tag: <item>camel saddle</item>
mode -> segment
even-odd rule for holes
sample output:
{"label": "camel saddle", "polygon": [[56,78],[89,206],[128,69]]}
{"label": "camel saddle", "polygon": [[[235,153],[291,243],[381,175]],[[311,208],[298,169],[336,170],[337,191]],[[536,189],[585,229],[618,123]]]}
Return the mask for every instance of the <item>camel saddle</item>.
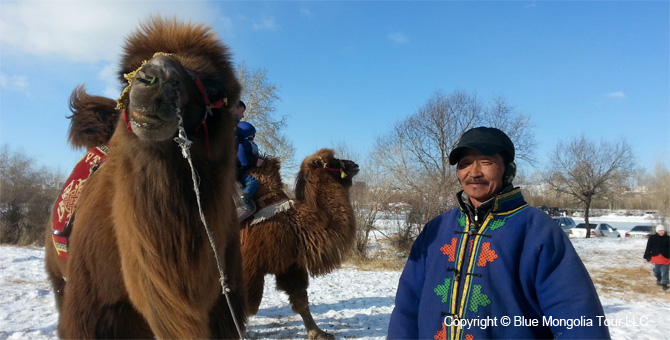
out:
{"label": "camel saddle", "polygon": [[74,215],[76,204],[84,184],[89,177],[100,167],[105,160],[109,149],[103,145],[88,150],[82,159],[77,163],[69,177],[66,181],[64,186],[54,205],[52,228],[52,234],[53,242],[59,256],[63,258],[67,259],[68,255],[68,239],[71,233],[74,220]]}
{"label": "camel saddle", "polygon": [[241,244],[244,244],[248,233],[253,226],[273,216],[278,213],[289,210],[293,207],[294,201],[290,199],[286,193],[282,191],[278,191],[274,192],[271,192],[256,199],[254,201],[256,205],[256,210],[250,213],[243,213],[239,207],[238,210],[238,216],[241,227],[240,236],[241,240]]}

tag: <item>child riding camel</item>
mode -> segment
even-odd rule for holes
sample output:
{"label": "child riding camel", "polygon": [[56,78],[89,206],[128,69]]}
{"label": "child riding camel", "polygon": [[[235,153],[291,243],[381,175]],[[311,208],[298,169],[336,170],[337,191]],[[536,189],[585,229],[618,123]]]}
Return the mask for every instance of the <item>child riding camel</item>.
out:
{"label": "child riding camel", "polygon": [[238,122],[236,131],[237,147],[237,178],[240,184],[244,186],[240,200],[240,207],[242,211],[237,213],[241,220],[243,216],[247,217],[254,212],[256,208],[253,200],[253,196],[257,190],[259,185],[257,179],[250,175],[247,170],[255,166],[261,166],[264,160],[259,157],[258,147],[253,141],[255,136],[256,130],[253,125],[245,121]]}

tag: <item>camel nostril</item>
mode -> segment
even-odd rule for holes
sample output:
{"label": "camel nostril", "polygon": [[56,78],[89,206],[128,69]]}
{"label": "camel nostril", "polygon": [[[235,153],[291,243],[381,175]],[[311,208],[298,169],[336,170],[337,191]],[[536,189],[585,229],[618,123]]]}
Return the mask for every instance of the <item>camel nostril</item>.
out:
{"label": "camel nostril", "polygon": [[137,76],[136,79],[147,86],[152,86],[156,84],[159,78],[155,76],[151,76],[142,71],[139,71]]}
{"label": "camel nostril", "polygon": [[180,64],[174,59],[170,57],[164,56],[157,56],[153,58],[145,65],[143,69],[148,76],[152,76],[156,77],[163,82],[166,83],[178,80],[181,76],[180,72],[181,68]]}

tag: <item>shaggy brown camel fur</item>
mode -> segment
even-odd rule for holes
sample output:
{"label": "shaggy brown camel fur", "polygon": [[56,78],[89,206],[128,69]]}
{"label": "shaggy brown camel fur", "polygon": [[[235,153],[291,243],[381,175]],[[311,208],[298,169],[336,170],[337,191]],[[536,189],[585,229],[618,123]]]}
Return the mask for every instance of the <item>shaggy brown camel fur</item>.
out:
{"label": "shaggy brown camel fur", "polygon": [[355,239],[356,228],[354,214],[349,198],[349,189],[352,185],[352,179],[360,169],[353,161],[335,159],[333,150],[322,149],[303,160],[296,182],[296,200],[276,203],[265,208],[275,211],[274,215],[262,219],[265,198],[283,193],[278,160],[270,158],[259,168],[252,169],[248,172],[257,178],[260,185],[255,197],[259,203],[259,210],[254,221],[243,230],[242,256],[248,303],[248,315],[257,314],[263,294],[265,273],[275,275],[278,289],[287,293],[293,310],[302,317],[310,339],[329,338],[334,336],[321,330],[314,321],[309,309],[307,291],[310,276],[327,274],[341,264],[343,257],[352,246]]}
{"label": "shaggy brown camel fur", "polygon": [[[238,225],[232,199],[235,174],[234,121],[224,102],[236,103],[240,97],[240,85],[235,77],[228,50],[208,27],[153,17],[126,40],[120,75],[131,74],[129,90],[118,101],[126,110],[122,114],[114,109],[109,99],[87,95],[82,87],[76,89],[71,98],[72,116],[70,142],[75,146],[93,147],[106,141],[113,130],[106,162],[86,180],[74,210],[75,216],[68,242],[67,259],[59,257],[55,247],[46,247],[46,270],[54,290],[59,310],[59,335],[63,338],[145,338],[176,339],[238,338],[235,320],[243,330],[245,309]],[[202,210],[214,240],[212,247],[201,218],[190,167],[175,140],[180,123],[192,144],[190,148],[192,162],[198,177]],[[229,293],[223,296],[215,252],[222,262]],[[49,234],[47,244],[55,243]]]}

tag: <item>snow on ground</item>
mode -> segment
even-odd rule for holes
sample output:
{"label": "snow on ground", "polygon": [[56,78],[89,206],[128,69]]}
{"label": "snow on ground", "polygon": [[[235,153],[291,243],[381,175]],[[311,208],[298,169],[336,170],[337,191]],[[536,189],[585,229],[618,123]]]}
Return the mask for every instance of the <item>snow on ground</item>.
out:
{"label": "snow on ground", "polygon": [[[670,291],[663,292],[655,283],[649,264],[641,258],[647,239],[628,239],[623,237],[618,239],[608,239],[600,238],[571,240],[594,280],[606,313],[613,339],[670,339]],[[323,330],[333,333],[337,338],[366,339],[384,339],[386,332],[400,272],[388,271],[362,271],[350,265],[328,275],[312,279],[309,290],[311,309],[315,319]],[[3,255],[0,262],[0,339],[56,339],[57,314],[54,307],[53,296],[43,270],[43,248],[0,247]],[[264,299],[257,315],[250,318],[247,328],[249,338],[290,338],[307,339],[300,317],[292,313],[284,294],[275,290],[275,284],[272,276],[267,276]],[[639,217],[603,216],[591,220],[607,222],[624,233],[635,225],[650,222]]]}

